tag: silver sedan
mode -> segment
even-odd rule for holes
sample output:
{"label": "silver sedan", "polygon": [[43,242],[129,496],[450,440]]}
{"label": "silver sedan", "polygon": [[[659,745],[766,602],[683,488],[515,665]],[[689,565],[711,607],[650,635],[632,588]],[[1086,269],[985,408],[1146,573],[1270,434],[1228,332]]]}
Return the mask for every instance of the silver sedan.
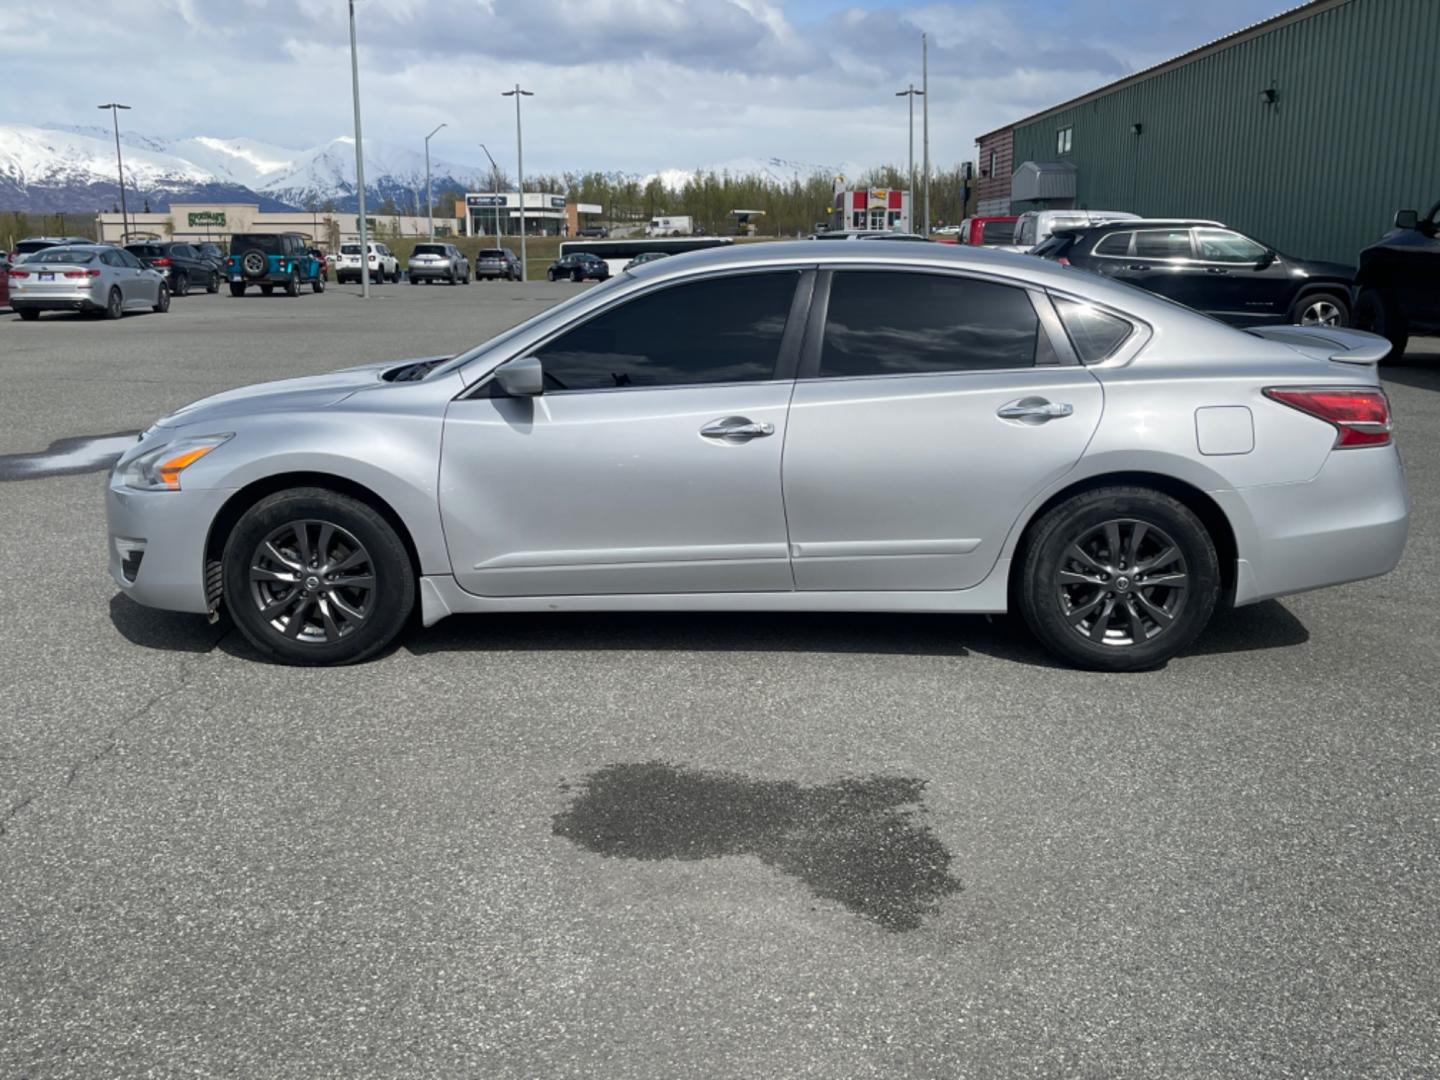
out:
{"label": "silver sedan", "polygon": [[287,663],[339,663],[370,657],[395,639],[417,606],[425,625],[460,612],[665,610],[1019,612],[1042,642],[1067,662],[1104,671],[1155,667],[1192,643],[1220,604],[1239,604],[1382,574],[1396,566],[1406,540],[1409,500],[1376,367],[1389,344],[1359,331],[1279,326],[1243,332],[1147,293],[1033,258],[971,248],[879,242],[750,245],[666,258],[624,273],[459,356],[372,365],[224,393],[159,420],[118,463],[107,486],[111,571],[121,589],[140,603],[205,615],[225,606],[254,645]]}
{"label": "silver sedan", "polygon": [[163,313],[169,310],[170,294],[163,274],[142,264],[132,253],[111,245],[87,244],[50,247],[36,253],[10,272],[11,306],[23,320],[37,320],[42,311],[94,312],[116,320],[128,311],[151,311]]}

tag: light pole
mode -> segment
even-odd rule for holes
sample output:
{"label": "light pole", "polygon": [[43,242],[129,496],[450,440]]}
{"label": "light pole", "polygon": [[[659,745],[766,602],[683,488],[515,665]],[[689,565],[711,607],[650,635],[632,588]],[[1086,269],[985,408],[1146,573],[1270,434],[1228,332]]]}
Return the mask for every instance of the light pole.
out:
{"label": "light pole", "polygon": [[922,32],[922,95],[925,99],[922,105],[924,191],[924,222],[922,235],[928,239],[931,228],[930,199],[930,166],[928,120],[928,35]]}
{"label": "light pole", "polygon": [[527,280],[528,268],[526,256],[526,237],[523,168],[523,144],[521,122],[521,97],[526,96],[534,96],[532,92],[522,90],[517,82],[513,90],[502,92],[502,96],[510,96],[515,97],[517,121],[517,185],[519,190],[521,251],[520,256],[522,274],[521,281]]}
{"label": "light pole", "polygon": [[122,232],[121,243],[124,243],[129,234],[128,217],[120,143],[118,135],[118,110],[129,110],[130,106],[113,102],[97,106],[100,110],[109,109],[112,113],[114,124],[120,192],[122,219]]}
{"label": "light pole", "polygon": [[[480,143],[481,149],[486,155],[491,165],[492,194],[498,197],[499,176],[500,172],[492,156],[484,144]],[[491,208],[494,215],[496,242],[496,247],[501,248],[501,219],[498,204],[493,203]]]}
{"label": "light pole", "polygon": [[355,143],[358,201],[358,227],[360,247],[362,298],[368,299],[370,295],[370,278],[368,270],[369,257],[365,201],[365,186],[363,168],[363,150],[355,23],[354,0],[348,0],[352,68],[352,88],[354,108]]}
{"label": "light pole", "polygon": [[433,218],[433,199],[431,189],[431,170],[430,165],[429,142],[432,137],[448,124],[443,122],[425,137],[425,150],[427,185],[427,212],[429,239],[433,241],[435,237]]}
{"label": "light pole", "polygon": [[913,219],[916,193],[915,188],[914,137],[914,96],[924,96],[924,91],[916,89],[912,82],[906,91],[896,92],[896,96],[906,96],[909,100],[909,166],[908,170],[910,191],[910,231],[915,232]]}

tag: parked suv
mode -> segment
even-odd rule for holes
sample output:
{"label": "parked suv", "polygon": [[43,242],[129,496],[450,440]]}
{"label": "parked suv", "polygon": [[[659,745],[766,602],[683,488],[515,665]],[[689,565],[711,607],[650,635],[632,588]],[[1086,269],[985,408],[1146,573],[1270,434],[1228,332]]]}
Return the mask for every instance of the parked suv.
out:
{"label": "parked suv", "polygon": [[583,252],[561,256],[547,269],[547,278],[551,281],[565,279],[580,282],[588,278],[603,281],[609,279],[609,270],[606,262],[593,254]]}
{"label": "parked suv", "polygon": [[577,237],[592,238],[608,238],[610,234],[608,228],[602,225],[594,224],[581,226],[576,232]]}
{"label": "parked suv", "polygon": [[407,264],[407,272],[411,285],[417,285],[422,282],[445,281],[452,285],[459,283],[468,284],[471,277],[469,260],[453,244],[439,242],[427,242],[416,244]]}
{"label": "parked suv", "polygon": [[[384,244],[369,242],[368,247],[368,269],[370,280],[374,282],[400,282],[401,273],[397,259]],[[343,284],[349,281],[362,282],[361,245],[356,241],[341,244],[339,259],[335,269],[337,283]]]}
{"label": "parked suv", "polygon": [[1392,357],[1403,355],[1410,333],[1440,333],[1440,202],[1435,203],[1422,221],[1415,210],[1400,210],[1394,218],[1394,229],[1360,254],[1354,325],[1380,334],[1392,342]]}
{"label": "parked suv", "polygon": [[1139,215],[1127,212],[1099,210],[1062,209],[1056,210],[1028,211],[1019,215],[1014,222],[1013,241],[1007,245],[994,245],[1005,250],[1028,252],[1046,241],[1056,229],[1096,225],[1118,220],[1139,220]]}
{"label": "parked suv", "polygon": [[477,253],[475,265],[475,279],[500,279],[518,281],[521,277],[521,269],[518,257],[508,249],[482,249]]}
{"label": "parked suv", "polygon": [[1276,322],[1339,327],[1349,326],[1351,289],[1356,271],[1352,267],[1285,256],[1267,245],[1216,222],[1188,220],[1134,220],[1083,228],[1059,229],[1033,254],[1141,287],[1240,327]]}
{"label": "parked suv", "polygon": [[135,256],[145,265],[159,271],[164,275],[172,296],[185,297],[192,286],[204,288],[207,293],[217,293],[220,285],[220,273],[197,249],[188,244],[179,242],[144,242],[125,245],[125,249]]}
{"label": "parked suv", "polygon": [[250,233],[232,235],[227,263],[227,275],[232,296],[242,296],[249,285],[258,285],[263,294],[271,296],[277,284],[283,287],[288,296],[298,296],[302,283],[309,283],[315,293],[324,292],[325,284],[318,261],[309,253],[306,239],[301,233]]}
{"label": "parked suv", "polygon": [[91,240],[81,237],[43,236],[25,238],[16,244],[15,248],[10,251],[9,260],[13,265],[23,262],[27,256],[50,247],[72,244],[91,244]]}

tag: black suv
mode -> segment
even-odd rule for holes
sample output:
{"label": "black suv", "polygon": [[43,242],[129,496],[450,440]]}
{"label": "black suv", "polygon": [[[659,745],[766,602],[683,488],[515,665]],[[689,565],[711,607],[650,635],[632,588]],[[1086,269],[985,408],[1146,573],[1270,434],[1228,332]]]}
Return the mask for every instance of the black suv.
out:
{"label": "black suv", "polygon": [[193,286],[212,294],[219,291],[221,279],[220,270],[196,248],[186,242],[138,242],[125,245],[125,249],[147,266],[164,274],[172,296],[185,297]]}
{"label": "black suv", "polygon": [[1414,210],[1401,210],[1395,216],[1394,229],[1361,253],[1355,319],[1356,326],[1382,335],[1392,342],[1394,358],[1403,354],[1411,333],[1440,333],[1440,202],[1436,202],[1422,220]]}
{"label": "black suv", "polygon": [[1131,220],[1059,229],[1035,250],[1034,254],[1138,286],[1240,327],[1269,323],[1349,326],[1354,267],[1294,258],[1216,222],[1190,220]]}

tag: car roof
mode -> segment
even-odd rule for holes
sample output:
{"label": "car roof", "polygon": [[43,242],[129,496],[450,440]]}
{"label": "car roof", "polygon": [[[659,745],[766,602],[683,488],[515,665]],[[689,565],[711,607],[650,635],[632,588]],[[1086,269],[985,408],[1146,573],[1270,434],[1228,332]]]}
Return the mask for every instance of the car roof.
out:
{"label": "car roof", "polygon": [[1205,219],[1182,218],[1141,218],[1137,219],[1114,220],[1083,225],[1072,225],[1062,226],[1053,230],[1052,235],[1077,235],[1087,232],[1131,231],[1154,227],[1206,227],[1229,228],[1221,222]]}

